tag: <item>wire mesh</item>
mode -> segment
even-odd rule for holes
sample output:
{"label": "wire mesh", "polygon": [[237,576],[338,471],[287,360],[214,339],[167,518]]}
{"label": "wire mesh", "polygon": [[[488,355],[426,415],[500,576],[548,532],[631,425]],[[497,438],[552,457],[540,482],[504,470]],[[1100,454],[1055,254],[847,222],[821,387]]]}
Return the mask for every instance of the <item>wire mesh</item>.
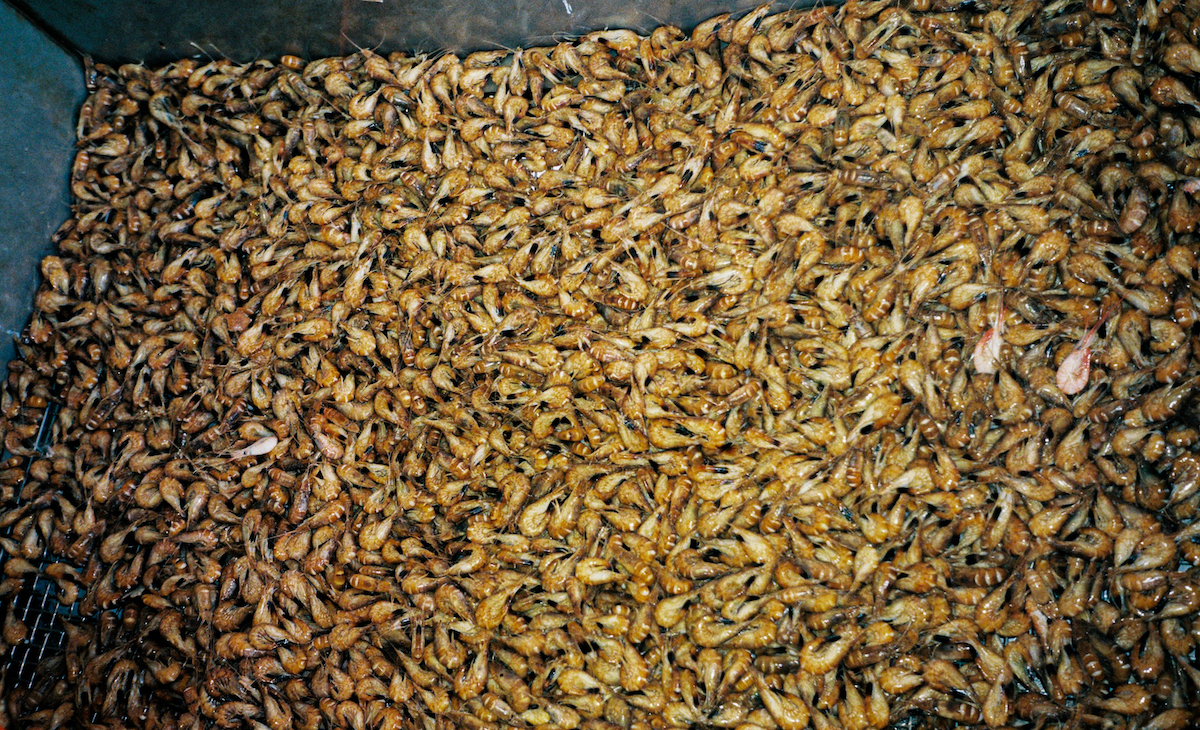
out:
{"label": "wire mesh", "polygon": [[[58,598],[56,584],[39,575],[31,579],[27,578],[20,590],[0,608],[0,618],[7,618],[11,613],[30,630],[25,640],[11,647],[6,655],[0,658],[0,677],[4,679],[3,686],[10,688],[31,687],[37,676],[37,667],[45,658],[61,654],[66,644],[66,636],[58,617],[80,620],[79,601],[65,606]],[[43,416],[33,449],[39,453],[46,453],[52,424],[58,413],[59,407],[52,401]],[[42,559],[34,563],[40,574],[55,560]],[[0,571],[11,556],[0,545]],[[25,481],[27,481],[30,461],[27,457]],[[4,533],[11,534],[11,527]]]}
{"label": "wire mesh", "polygon": [[8,610],[15,611],[17,618],[25,623],[31,633],[25,641],[11,648],[5,661],[6,687],[30,687],[36,677],[37,666],[45,657],[61,654],[66,644],[66,635],[60,626],[57,617],[64,616],[76,618],[80,616],[77,603],[65,606],[54,595],[55,585],[39,577],[30,588],[19,593]]}

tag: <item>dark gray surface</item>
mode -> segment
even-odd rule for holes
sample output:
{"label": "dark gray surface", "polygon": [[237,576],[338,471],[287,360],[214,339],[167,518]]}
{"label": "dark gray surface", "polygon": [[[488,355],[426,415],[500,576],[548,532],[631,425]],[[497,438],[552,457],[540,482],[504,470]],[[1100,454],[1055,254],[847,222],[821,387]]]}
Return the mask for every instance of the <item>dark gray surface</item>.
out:
{"label": "dark gray surface", "polygon": [[0,115],[0,168],[5,172],[0,190],[0,360],[5,370],[14,353],[12,342],[27,322],[39,276],[37,263],[51,250],[50,237],[68,215],[69,170],[74,154],[74,120],[85,93],[80,63],[21,17],[10,7],[0,3],[0,97],[4,102],[4,111]]}
{"label": "dark gray surface", "polygon": [[[747,12],[763,0],[387,0],[55,0],[9,0],[21,4],[73,46],[105,62],[144,62],[155,65],[200,53],[242,62],[292,53],[308,59],[353,53],[358,45],[383,52],[448,50],[456,52],[549,44],[592,30],[621,27],[645,32],[665,23],[689,28],[720,12]],[[812,0],[777,5],[812,5]]]}

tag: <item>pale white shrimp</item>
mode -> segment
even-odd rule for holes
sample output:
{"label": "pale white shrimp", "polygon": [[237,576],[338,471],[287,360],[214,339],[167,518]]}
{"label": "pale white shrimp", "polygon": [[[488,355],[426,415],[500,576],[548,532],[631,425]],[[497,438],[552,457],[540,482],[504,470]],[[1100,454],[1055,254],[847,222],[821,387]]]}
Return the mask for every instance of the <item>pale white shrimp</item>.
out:
{"label": "pale white shrimp", "polygon": [[231,452],[228,456],[232,459],[237,459],[246,457],[267,455],[279,444],[278,438],[274,435],[270,435],[256,441],[245,448]]}

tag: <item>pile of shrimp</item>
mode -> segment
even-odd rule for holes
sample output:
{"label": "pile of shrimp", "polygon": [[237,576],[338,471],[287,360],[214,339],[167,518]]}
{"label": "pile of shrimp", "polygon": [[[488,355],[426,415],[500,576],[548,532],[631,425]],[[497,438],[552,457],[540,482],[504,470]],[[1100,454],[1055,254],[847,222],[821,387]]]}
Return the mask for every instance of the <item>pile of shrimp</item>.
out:
{"label": "pile of shrimp", "polygon": [[[29,681],[7,672],[0,722],[24,728],[521,729],[1090,727],[1167,730],[1196,724],[1200,595],[1200,388],[1196,192],[1200,190],[1200,1],[852,0],[839,7],[715,17],[690,32],[605,30],[551,47],[442,56],[360,53],[343,58],[85,67],[90,95],[80,112],[71,219],[62,226],[0,399],[0,435],[11,458],[0,466],[1,606],[40,578],[80,614],[59,620],[67,639]],[[16,609],[7,609],[0,650],[38,639]]]}

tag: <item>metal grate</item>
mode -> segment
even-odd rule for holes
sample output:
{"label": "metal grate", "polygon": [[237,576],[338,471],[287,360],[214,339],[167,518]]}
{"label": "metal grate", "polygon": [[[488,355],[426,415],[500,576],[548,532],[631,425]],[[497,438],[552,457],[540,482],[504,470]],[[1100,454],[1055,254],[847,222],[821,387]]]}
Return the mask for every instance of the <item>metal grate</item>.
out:
{"label": "metal grate", "polygon": [[66,644],[66,635],[55,618],[59,616],[80,617],[77,603],[66,607],[55,596],[55,584],[39,577],[32,586],[18,593],[8,610],[16,612],[16,617],[24,622],[30,631],[28,639],[20,644],[12,647],[5,661],[6,687],[31,687],[36,677],[36,668],[44,657],[61,654]]}
{"label": "metal grate", "polygon": [[[51,581],[39,576],[33,581],[26,580],[26,584],[4,605],[0,607],[0,619],[8,616],[10,611],[29,628],[29,635],[26,640],[12,647],[7,656],[0,657],[0,675],[4,680],[3,685],[10,688],[29,687],[35,682],[38,665],[44,658],[62,653],[66,643],[66,635],[57,619],[61,616],[80,619],[79,602],[65,606],[57,599],[57,586]],[[52,400],[44,413],[35,442],[34,451],[46,454],[51,427],[59,411],[57,403]],[[55,560],[43,559],[35,563],[40,571]],[[9,555],[0,547],[0,569]],[[29,460],[26,459],[26,481],[28,478]]]}

